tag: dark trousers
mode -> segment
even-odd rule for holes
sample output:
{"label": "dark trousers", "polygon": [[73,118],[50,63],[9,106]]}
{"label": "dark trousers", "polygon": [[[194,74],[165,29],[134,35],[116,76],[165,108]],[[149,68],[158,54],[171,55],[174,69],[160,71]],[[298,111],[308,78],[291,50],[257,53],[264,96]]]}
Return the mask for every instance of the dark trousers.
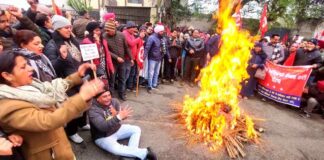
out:
{"label": "dark trousers", "polygon": [[166,56],[164,59],[164,74],[163,72],[164,76],[163,74],[164,79],[171,80],[171,79],[175,79],[175,69],[177,58],[172,58],[172,60],[171,64]]}
{"label": "dark trousers", "polygon": [[200,58],[192,58],[187,56],[185,59],[185,80],[189,81],[190,82],[194,82],[195,78],[197,77],[200,69]]}
{"label": "dark trousers", "polygon": [[78,127],[81,127],[86,125],[87,123],[87,115],[85,111],[82,116],[75,119],[74,119],[67,124],[65,128],[65,133],[66,131],[67,136],[71,136],[77,133],[78,129]]}
{"label": "dark trousers", "polygon": [[126,61],[123,63],[114,64],[114,66],[116,70],[115,74],[113,76],[112,81],[113,87],[117,81],[117,88],[119,96],[123,96],[125,94],[126,86],[126,82],[129,76],[131,68],[131,63],[130,61]]}
{"label": "dark trousers", "polygon": [[136,62],[132,67],[131,67],[129,76],[126,83],[127,84],[127,88],[132,90],[136,88],[137,79],[138,71],[138,67]]}

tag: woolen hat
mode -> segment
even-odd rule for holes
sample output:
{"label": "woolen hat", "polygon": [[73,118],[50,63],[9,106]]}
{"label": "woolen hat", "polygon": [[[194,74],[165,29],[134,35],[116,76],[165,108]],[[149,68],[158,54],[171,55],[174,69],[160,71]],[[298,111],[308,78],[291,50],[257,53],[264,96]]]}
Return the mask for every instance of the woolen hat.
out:
{"label": "woolen hat", "polygon": [[310,42],[314,44],[315,45],[319,44],[318,43],[318,40],[314,38],[311,39],[307,41]]}
{"label": "woolen hat", "polygon": [[254,45],[254,47],[258,47],[262,48],[262,43],[258,42],[257,41]]}
{"label": "woolen hat", "polygon": [[52,18],[52,25],[54,30],[56,30],[67,26],[71,26],[71,22],[69,20],[62,16],[58,15],[54,15]]}
{"label": "woolen hat", "polygon": [[113,31],[116,30],[116,26],[114,22],[115,21],[109,20],[105,23],[105,30]]}
{"label": "woolen hat", "polygon": [[115,17],[115,13],[106,13],[103,17],[104,21],[115,20],[116,16]]}
{"label": "woolen hat", "polygon": [[96,28],[100,28],[100,23],[96,22],[89,22],[86,27],[86,29],[89,33],[94,31]]}
{"label": "woolen hat", "polygon": [[135,28],[138,26],[134,23],[136,22],[130,21],[129,20],[126,24],[126,26],[124,26],[128,29],[131,28]]}
{"label": "woolen hat", "polygon": [[157,33],[158,33],[165,30],[163,25],[156,25],[154,29],[154,32]]}

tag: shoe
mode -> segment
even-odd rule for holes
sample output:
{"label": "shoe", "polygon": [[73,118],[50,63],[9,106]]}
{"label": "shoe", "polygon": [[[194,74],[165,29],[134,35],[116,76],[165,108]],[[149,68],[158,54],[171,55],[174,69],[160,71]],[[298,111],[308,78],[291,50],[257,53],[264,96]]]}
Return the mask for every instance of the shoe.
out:
{"label": "shoe", "polygon": [[306,113],[299,114],[301,117],[306,118],[310,118],[311,117],[310,114]]}
{"label": "shoe", "polygon": [[83,142],[84,141],[82,137],[80,137],[77,133],[71,136],[69,136],[70,140],[74,142],[75,143],[79,144]]}
{"label": "shoe", "polygon": [[172,79],[170,79],[170,83],[173,84],[174,82],[174,80]]}
{"label": "shoe", "polygon": [[260,99],[265,102],[268,100],[265,98]]}
{"label": "shoe", "polygon": [[152,89],[147,89],[147,91],[150,95],[152,93]]}
{"label": "shoe", "polygon": [[83,130],[90,130],[90,125],[88,124],[85,125],[80,128]]}
{"label": "shoe", "polygon": [[124,95],[119,95],[119,99],[123,101],[127,101],[126,96]]}
{"label": "shoe", "polygon": [[146,158],[146,160],[157,160],[157,156],[156,155],[152,150],[150,147],[147,148],[148,152]]}
{"label": "shoe", "polygon": [[159,90],[158,87],[152,87],[153,90]]}

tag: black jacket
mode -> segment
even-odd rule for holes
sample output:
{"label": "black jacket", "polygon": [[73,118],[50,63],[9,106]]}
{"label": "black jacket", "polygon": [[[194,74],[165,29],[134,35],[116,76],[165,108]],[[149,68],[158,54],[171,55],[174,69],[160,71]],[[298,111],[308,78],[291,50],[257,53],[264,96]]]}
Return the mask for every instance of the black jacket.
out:
{"label": "black jacket", "polygon": [[[199,38],[195,39],[193,38],[189,38],[191,39],[188,39],[185,46],[185,50],[187,51],[187,56],[194,58],[202,58],[204,57],[205,45],[203,40]],[[190,54],[189,52],[192,48],[194,50],[194,54]]]}

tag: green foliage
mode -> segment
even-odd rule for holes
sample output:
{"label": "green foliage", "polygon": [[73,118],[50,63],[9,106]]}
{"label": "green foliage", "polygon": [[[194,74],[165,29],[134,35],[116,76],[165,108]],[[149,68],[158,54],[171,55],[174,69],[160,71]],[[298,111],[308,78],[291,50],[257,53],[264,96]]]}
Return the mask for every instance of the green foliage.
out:
{"label": "green foliage", "polygon": [[91,0],[68,0],[67,3],[70,7],[71,7],[79,14],[81,13],[79,12],[86,11],[90,12],[92,9],[91,5],[90,7]]}
{"label": "green foliage", "polygon": [[245,19],[244,17],[243,22],[243,28],[249,31],[251,35],[256,35],[258,33],[259,27],[259,20],[257,19]]}
{"label": "green foliage", "polygon": [[172,29],[178,21],[179,23],[182,20],[188,20],[190,19],[192,15],[190,11],[188,6],[187,5],[185,6],[181,5],[179,0],[172,0],[171,3],[170,7],[166,8],[166,13],[165,17],[162,18],[164,23],[168,24]]}

